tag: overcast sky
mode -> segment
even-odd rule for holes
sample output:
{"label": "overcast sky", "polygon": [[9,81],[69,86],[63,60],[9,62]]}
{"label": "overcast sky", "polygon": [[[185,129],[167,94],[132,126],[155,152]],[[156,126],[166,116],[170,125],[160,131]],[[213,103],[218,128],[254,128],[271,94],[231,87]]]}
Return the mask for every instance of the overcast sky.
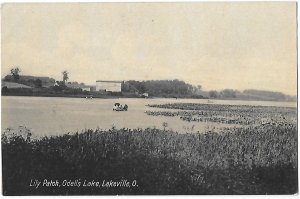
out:
{"label": "overcast sky", "polygon": [[179,79],[194,85],[202,85],[204,90],[231,88],[240,90],[249,89],[258,89],[284,92],[296,96],[296,72],[297,68],[296,39],[296,2],[272,3],[253,2],[227,3],[197,3],[91,3],[83,4],[79,3],[69,4],[65,3],[57,4],[3,4],[2,11],[2,77],[9,73],[10,69],[14,66],[19,66],[23,75],[49,76],[58,80],[62,79],[61,71],[65,70],[69,71],[70,81],[76,81],[94,85],[96,80],[138,80]]}

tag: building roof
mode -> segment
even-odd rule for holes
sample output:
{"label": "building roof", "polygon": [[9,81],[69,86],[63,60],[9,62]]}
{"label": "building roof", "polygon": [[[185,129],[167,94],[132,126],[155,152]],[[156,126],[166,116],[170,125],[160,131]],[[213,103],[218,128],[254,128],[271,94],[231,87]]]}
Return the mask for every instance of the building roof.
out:
{"label": "building roof", "polygon": [[99,80],[95,81],[97,82],[101,82],[114,83],[123,83],[123,81],[113,81]]}
{"label": "building roof", "polygon": [[33,88],[31,87],[26,85],[13,82],[10,82],[2,81],[2,86],[1,84],[2,87],[13,88]]}

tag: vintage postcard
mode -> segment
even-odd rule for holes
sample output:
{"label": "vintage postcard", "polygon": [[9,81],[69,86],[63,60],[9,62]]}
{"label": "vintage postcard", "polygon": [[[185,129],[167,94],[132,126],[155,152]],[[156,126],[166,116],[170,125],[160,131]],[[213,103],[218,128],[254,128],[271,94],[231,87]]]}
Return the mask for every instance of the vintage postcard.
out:
{"label": "vintage postcard", "polygon": [[1,121],[2,179],[2,194],[22,196],[29,195],[232,195],[298,194],[297,127],[297,2],[176,2],[170,3],[138,2],[132,3],[4,3],[1,10]]}

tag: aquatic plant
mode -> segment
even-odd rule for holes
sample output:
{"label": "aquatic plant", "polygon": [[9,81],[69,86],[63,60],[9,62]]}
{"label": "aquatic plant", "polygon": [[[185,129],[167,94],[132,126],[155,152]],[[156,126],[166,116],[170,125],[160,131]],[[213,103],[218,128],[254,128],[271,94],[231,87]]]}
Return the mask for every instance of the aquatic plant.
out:
{"label": "aquatic plant", "polygon": [[230,124],[247,125],[285,125],[291,123],[296,124],[296,108],[278,107],[256,106],[225,105],[213,104],[182,103],[174,103],[172,104],[147,105],[151,107],[163,109],[180,109],[180,111],[146,111],[145,114],[152,116],[157,116],[178,117],[182,120],[190,122],[210,122]]}

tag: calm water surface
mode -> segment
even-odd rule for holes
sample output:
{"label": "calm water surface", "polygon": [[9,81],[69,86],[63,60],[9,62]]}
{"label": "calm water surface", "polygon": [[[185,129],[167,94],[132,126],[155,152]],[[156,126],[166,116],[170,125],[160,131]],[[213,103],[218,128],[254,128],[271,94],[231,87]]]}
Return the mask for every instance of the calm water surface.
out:
{"label": "calm water surface", "polygon": [[[225,127],[232,127],[238,125],[219,124],[207,122],[188,122],[181,120],[177,117],[165,117],[161,116],[157,117],[147,115],[144,112],[148,110],[162,110],[148,107],[144,105],[151,104],[176,103],[183,102],[188,103],[208,103],[208,100],[200,99],[164,99],[160,98],[154,99],[139,99],[131,98],[109,99],[95,99],[73,98],[39,97],[29,97],[1,96],[2,104],[2,131],[8,128],[16,130],[25,126],[30,129],[34,136],[40,137],[46,135],[58,135],[70,132],[80,132],[85,129],[110,129],[113,125],[117,128],[145,128],[150,127],[163,128],[162,123],[168,123],[167,129],[171,129],[180,132],[204,132],[209,130],[218,129]],[[292,102],[241,101],[235,100],[209,100],[215,104],[248,105],[276,106],[291,107],[296,107],[296,103]],[[129,111],[117,112],[111,110],[115,102],[129,105]]]}

